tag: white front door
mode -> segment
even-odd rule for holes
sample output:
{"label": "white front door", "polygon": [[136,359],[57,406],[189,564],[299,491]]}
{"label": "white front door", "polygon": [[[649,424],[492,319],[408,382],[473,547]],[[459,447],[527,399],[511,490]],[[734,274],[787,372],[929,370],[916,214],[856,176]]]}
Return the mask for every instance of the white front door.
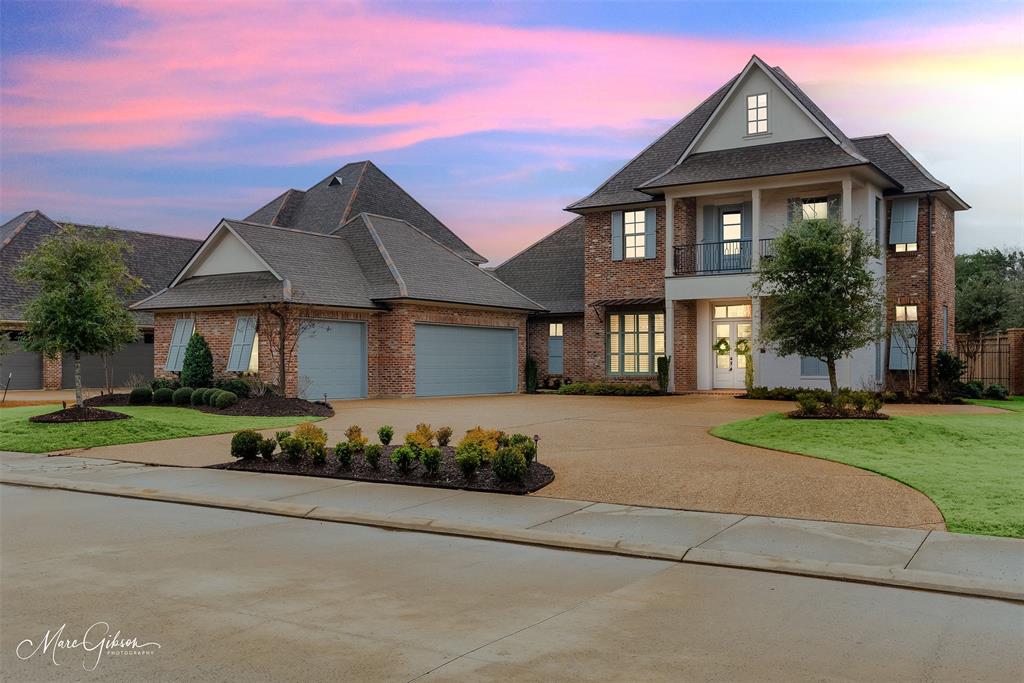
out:
{"label": "white front door", "polygon": [[751,342],[752,326],[750,322],[728,321],[713,321],[712,355],[714,388],[738,389],[744,387],[745,374],[747,358],[744,354],[737,353],[737,343],[741,340],[745,340],[748,346]]}

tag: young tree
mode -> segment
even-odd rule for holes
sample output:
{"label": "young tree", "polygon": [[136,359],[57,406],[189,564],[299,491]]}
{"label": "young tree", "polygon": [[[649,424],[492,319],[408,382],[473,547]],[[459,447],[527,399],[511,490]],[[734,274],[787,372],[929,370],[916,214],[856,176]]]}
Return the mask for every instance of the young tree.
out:
{"label": "young tree", "polygon": [[28,350],[56,358],[66,351],[74,357],[76,405],[82,406],[81,359],[82,354],[113,353],[137,337],[136,323],[125,307],[123,297],[140,287],[142,282],[129,272],[124,260],[131,247],[107,231],[83,232],[66,225],[61,231],[45,240],[32,252],[24,256],[15,269],[15,276],[21,281],[38,285],[39,293],[26,307],[24,313],[26,324],[21,343]]}
{"label": "young tree", "polygon": [[867,269],[870,259],[879,257],[879,249],[860,228],[832,219],[795,221],[774,241],[774,256],[760,261],[760,274],[753,287],[754,295],[762,297],[763,309],[760,341],[782,355],[798,354],[819,359],[827,364],[832,395],[838,394],[836,362],[839,358],[881,338],[884,297],[880,281]]}

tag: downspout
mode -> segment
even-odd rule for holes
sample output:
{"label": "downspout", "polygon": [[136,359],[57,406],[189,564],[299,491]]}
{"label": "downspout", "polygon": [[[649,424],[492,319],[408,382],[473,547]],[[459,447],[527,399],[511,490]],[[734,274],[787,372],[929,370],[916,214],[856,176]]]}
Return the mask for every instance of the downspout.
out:
{"label": "downspout", "polygon": [[278,341],[279,347],[278,362],[279,360],[279,389],[284,396],[285,378],[286,374],[285,369],[285,362],[284,358],[285,352],[285,317],[271,306],[268,309],[270,313],[278,319],[279,323],[278,327],[279,337]]}
{"label": "downspout", "polygon": [[927,274],[928,322],[928,329],[927,346],[928,352],[927,361],[927,389],[930,394],[933,388],[933,336],[935,316],[933,292],[933,234],[934,230],[933,219],[933,197],[929,191],[926,195],[928,210],[928,251]]}

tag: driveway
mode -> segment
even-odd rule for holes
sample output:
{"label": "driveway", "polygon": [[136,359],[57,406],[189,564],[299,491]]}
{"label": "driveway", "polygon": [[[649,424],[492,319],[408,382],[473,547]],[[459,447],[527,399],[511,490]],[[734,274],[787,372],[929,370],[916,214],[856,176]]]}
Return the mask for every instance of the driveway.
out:
{"label": "driveway", "polygon": [[[346,427],[359,423],[371,435],[381,423],[393,425],[398,439],[420,422],[453,426],[457,435],[476,425],[541,436],[539,459],[556,470],[555,482],[534,495],[569,499],[709,511],[933,529],[944,529],[941,513],[925,495],[886,477],[838,463],[730,443],[710,436],[707,430],[718,424],[781,410],[785,404],[710,395],[638,398],[541,395],[496,396],[400,400],[392,399],[334,402],[336,416],[318,423],[328,431],[330,444],[343,440]],[[171,441],[96,448],[80,455],[161,464],[198,466],[227,461],[230,434]]]}

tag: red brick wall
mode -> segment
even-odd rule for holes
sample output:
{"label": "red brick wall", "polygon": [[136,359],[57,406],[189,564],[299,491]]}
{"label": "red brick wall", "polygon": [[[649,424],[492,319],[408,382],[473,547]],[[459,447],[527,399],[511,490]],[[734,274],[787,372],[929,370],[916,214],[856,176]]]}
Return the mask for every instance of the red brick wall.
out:
{"label": "red brick wall", "polygon": [[1010,376],[1008,388],[1013,395],[1024,395],[1024,328],[1012,328],[1007,330],[1007,334],[1009,341],[1009,351],[1010,355],[1009,364]]}
{"label": "red brick wall", "polygon": [[694,391],[697,389],[697,313],[696,300],[673,301],[673,331],[672,368],[674,376],[674,392]]}
{"label": "red brick wall", "polygon": [[42,383],[43,389],[53,390],[54,389],[58,390],[63,388],[62,373],[62,359],[60,355],[52,357],[42,354]]}
{"label": "red brick wall", "polygon": [[591,381],[609,379],[627,381],[656,382],[656,373],[649,376],[625,378],[607,375],[605,360],[605,311],[589,304],[595,301],[608,299],[664,297],[665,241],[665,207],[658,207],[656,222],[656,257],[652,259],[625,259],[621,261],[611,261],[611,211],[586,214],[585,254],[584,378]]}
{"label": "red brick wall", "polygon": [[544,385],[549,376],[548,363],[548,343],[549,323],[563,323],[563,360],[564,372],[559,376],[564,380],[576,380],[584,377],[584,319],[582,315],[573,316],[547,316],[531,318],[528,323],[528,336],[527,353],[538,362],[538,380]]}

